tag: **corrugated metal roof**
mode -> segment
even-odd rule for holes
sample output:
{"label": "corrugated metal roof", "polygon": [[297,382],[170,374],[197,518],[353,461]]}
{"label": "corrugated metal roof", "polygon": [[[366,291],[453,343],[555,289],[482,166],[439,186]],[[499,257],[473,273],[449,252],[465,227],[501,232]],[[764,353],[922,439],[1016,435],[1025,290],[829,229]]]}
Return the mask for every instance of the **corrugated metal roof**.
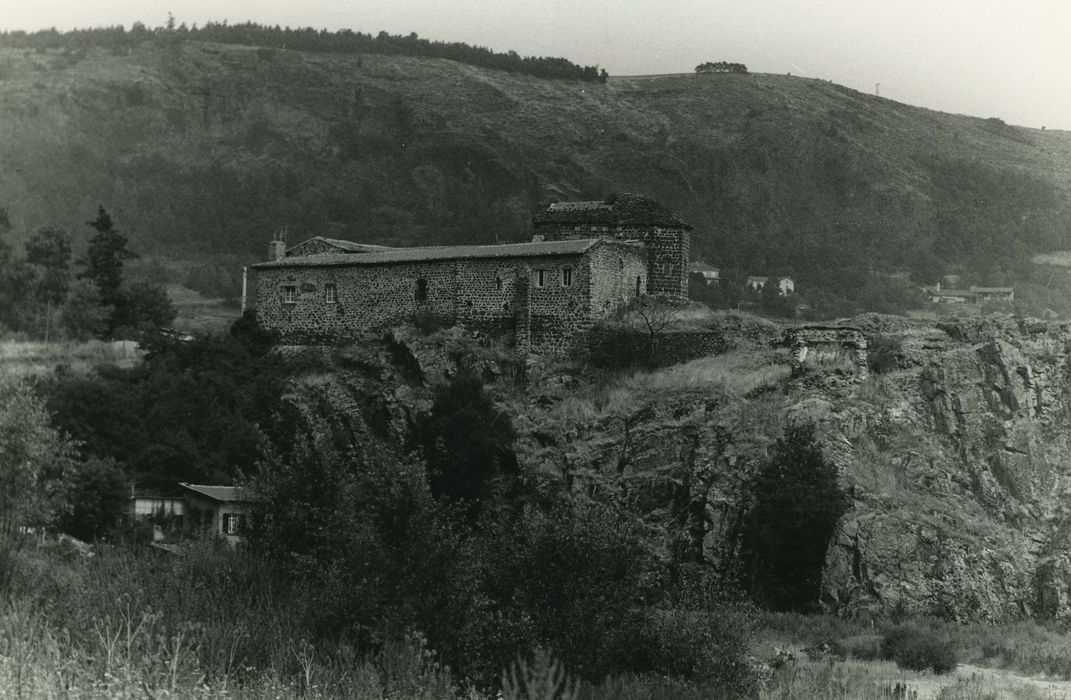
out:
{"label": "corrugated metal roof", "polygon": [[180,482],[180,486],[211,499],[222,502],[247,502],[253,499],[248,490],[241,487],[231,486],[202,485]]}
{"label": "corrugated metal roof", "polygon": [[582,254],[602,239],[576,239],[572,240],[534,242],[492,245],[474,245],[395,248],[380,252],[374,252],[357,255],[342,253],[330,253],[296,256],[253,265],[256,269],[286,267],[365,265],[446,260],[499,258]]}

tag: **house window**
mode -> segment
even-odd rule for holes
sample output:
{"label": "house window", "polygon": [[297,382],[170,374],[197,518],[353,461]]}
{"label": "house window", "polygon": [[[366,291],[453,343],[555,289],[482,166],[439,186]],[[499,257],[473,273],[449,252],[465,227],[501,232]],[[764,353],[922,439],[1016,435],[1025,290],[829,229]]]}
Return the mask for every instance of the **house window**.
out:
{"label": "house window", "polygon": [[427,300],[427,289],[428,285],[426,279],[419,278],[416,283],[415,295],[414,296],[415,301],[421,302]]}
{"label": "house window", "polygon": [[562,268],[562,287],[571,287],[573,279],[573,268]]}
{"label": "house window", "polygon": [[325,302],[329,304],[337,303],[337,289],[335,284],[326,284],[324,288],[325,290]]}
{"label": "house window", "polygon": [[283,297],[283,303],[289,304],[293,304],[297,302],[297,287],[292,285],[282,287]]}
{"label": "house window", "polygon": [[503,282],[501,277],[499,276],[500,277],[496,277],[495,281],[497,290],[502,290],[503,286]]}
{"label": "house window", "polygon": [[223,534],[228,535],[240,535],[244,527],[243,518],[242,514],[234,513],[222,514],[222,526]]}
{"label": "house window", "polygon": [[538,288],[544,287],[546,282],[546,276],[547,270],[543,269],[535,269],[534,272],[534,286]]}

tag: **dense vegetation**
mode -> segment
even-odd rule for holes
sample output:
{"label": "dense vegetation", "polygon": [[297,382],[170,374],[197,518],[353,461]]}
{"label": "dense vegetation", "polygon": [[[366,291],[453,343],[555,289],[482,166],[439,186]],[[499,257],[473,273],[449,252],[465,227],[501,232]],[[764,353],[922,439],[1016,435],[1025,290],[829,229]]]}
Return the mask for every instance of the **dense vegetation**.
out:
{"label": "dense vegetation", "polygon": [[[138,256],[128,249],[126,236],[117,229],[102,205],[96,219],[87,223],[95,232],[85,244],[85,258],[73,261],[72,236],[63,229],[46,226],[36,231],[26,240],[22,256],[7,238],[12,230],[7,211],[0,206],[0,334],[17,334],[44,339],[131,338],[169,326],[177,314],[162,287],[152,281],[127,279],[124,274],[124,263]],[[72,276],[72,262],[84,268],[77,276]]]}
{"label": "dense vegetation", "polygon": [[596,66],[579,66],[562,57],[523,57],[512,51],[500,53],[487,48],[456,42],[434,41],[418,37],[416,33],[405,35],[391,35],[383,31],[373,35],[347,29],[335,31],[260,25],[252,22],[234,24],[210,22],[201,27],[177,25],[172,18],[165,27],[151,29],[137,21],[128,31],[121,25],[99,28],[59,32],[53,28],[34,32],[16,31],[0,31],[0,47],[25,48],[37,50],[59,49],[76,52],[98,47],[122,54],[149,42],[173,43],[184,41],[203,41],[255,47],[325,53],[358,54],[379,54],[451,59],[462,63],[549,79],[567,79],[606,83],[607,73]]}

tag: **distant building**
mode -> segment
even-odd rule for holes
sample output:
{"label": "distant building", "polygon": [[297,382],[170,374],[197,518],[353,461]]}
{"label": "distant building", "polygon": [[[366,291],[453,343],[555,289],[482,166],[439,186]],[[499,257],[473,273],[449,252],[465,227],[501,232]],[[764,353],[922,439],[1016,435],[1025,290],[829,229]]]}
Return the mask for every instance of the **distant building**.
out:
{"label": "distant building", "polygon": [[192,484],[183,482],[179,484],[184,490],[184,497],[189,526],[196,530],[222,537],[232,544],[240,542],[247,526],[248,507],[252,500],[248,491],[242,487]]}
{"label": "distant building", "polygon": [[688,264],[688,271],[690,276],[699,277],[708,285],[720,283],[720,269],[702,261],[694,261]]}
{"label": "distant building", "polygon": [[970,286],[970,292],[974,295],[975,303],[983,303],[992,301],[999,302],[1010,302],[1014,301],[1014,289],[1011,287],[986,287]]}
{"label": "distant building", "polygon": [[936,285],[922,287],[930,303],[936,304],[964,304],[979,305],[989,302],[1014,302],[1014,287],[988,287],[972,286],[967,289],[944,288],[939,281]]}
{"label": "distant building", "polygon": [[[794,293],[794,280],[790,277],[773,277],[774,281],[778,288],[780,296],[786,296],[791,293]],[[745,285],[757,291],[761,291],[771,278],[766,276],[749,276],[746,281]]]}

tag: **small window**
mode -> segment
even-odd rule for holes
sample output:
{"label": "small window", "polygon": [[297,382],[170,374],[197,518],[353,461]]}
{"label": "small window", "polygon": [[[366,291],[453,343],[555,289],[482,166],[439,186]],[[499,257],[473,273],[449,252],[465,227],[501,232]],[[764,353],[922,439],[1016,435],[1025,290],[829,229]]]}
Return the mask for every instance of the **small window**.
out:
{"label": "small window", "polygon": [[297,287],[292,285],[282,287],[283,295],[283,302],[289,304],[294,304],[297,300]]}
{"label": "small window", "polygon": [[223,514],[222,519],[222,524],[223,534],[230,535],[240,535],[244,524],[242,514],[230,513],[232,514]]}
{"label": "small window", "polygon": [[544,287],[546,282],[546,276],[547,270],[543,269],[534,270],[534,286],[538,288]]}
{"label": "small window", "polygon": [[335,284],[326,284],[324,288],[325,290],[325,302],[329,304],[337,303],[337,289]]}
{"label": "small window", "polygon": [[635,291],[636,296],[641,296],[641,277],[637,276],[635,279],[635,285],[636,293]]}
{"label": "small window", "polygon": [[419,302],[427,300],[427,279],[419,278],[416,283],[415,296],[414,295],[415,300]]}
{"label": "small window", "polygon": [[571,287],[573,280],[573,268],[562,268],[562,287]]}
{"label": "small window", "polygon": [[497,290],[502,290],[503,286],[503,282],[501,277],[499,275],[495,280]]}

